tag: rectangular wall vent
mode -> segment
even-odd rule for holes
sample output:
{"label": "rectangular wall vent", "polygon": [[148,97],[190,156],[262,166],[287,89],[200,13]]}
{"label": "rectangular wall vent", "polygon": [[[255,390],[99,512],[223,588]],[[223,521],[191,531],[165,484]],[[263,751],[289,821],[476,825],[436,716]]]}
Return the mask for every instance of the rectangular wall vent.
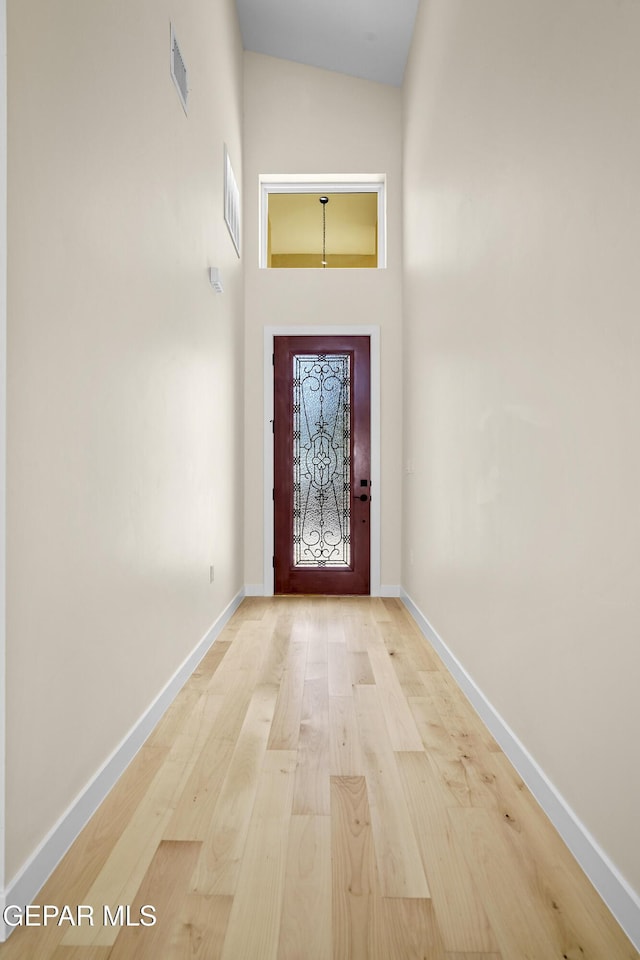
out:
{"label": "rectangular wall vent", "polygon": [[174,31],[172,24],[171,26],[171,53],[170,64],[171,74],[180,98],[185,114],[187,113],[188,83],[188,76],[186,67]]}

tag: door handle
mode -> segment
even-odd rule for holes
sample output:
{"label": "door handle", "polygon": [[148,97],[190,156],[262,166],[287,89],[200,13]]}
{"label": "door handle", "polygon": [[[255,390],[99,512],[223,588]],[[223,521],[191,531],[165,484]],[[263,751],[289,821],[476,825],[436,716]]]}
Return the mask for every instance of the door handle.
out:
{"label": "door handle", "polygon": [[354,495],[354,499],[357,500],[364,502],[369,500],[369,496],[368,495],[363,493],[364,494],[358,495]]}

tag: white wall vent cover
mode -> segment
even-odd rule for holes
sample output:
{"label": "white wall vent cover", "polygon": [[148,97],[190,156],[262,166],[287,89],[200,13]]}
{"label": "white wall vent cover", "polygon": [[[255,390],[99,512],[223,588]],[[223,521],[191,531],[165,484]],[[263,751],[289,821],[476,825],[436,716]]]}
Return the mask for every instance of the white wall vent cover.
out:
{"label": "white wall vent cover", "polygon": [[187,70],[177,40],[174,30],[171,24],[171,51],[170,66],[171,74],[180,98],[185,114],[187,113],[188,83],[188,77]]}

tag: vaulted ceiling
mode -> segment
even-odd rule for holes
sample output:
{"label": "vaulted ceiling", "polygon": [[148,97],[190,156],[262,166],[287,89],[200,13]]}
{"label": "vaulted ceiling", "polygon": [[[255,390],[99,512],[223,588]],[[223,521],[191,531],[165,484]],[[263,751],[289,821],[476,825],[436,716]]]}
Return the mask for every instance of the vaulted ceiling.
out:
{"label": "vaulted ceiling", "polygon": [[417,0],[295,0],[236,0],[244,49],[396,86],[402,83],[417,7]]}

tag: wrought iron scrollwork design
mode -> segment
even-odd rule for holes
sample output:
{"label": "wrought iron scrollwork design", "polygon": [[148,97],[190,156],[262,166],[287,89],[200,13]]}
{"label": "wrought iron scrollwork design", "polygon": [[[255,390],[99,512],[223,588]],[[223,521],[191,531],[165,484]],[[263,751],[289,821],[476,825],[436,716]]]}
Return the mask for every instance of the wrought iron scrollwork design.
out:
{"label": "wrought iron scrollwork design", "polygon": [[332,567],[350,566],[350,359],[348,354],[319,354],[311,356],[294,356],[293,395],[293,448],[294,492],[293,516],[294,566]]}

